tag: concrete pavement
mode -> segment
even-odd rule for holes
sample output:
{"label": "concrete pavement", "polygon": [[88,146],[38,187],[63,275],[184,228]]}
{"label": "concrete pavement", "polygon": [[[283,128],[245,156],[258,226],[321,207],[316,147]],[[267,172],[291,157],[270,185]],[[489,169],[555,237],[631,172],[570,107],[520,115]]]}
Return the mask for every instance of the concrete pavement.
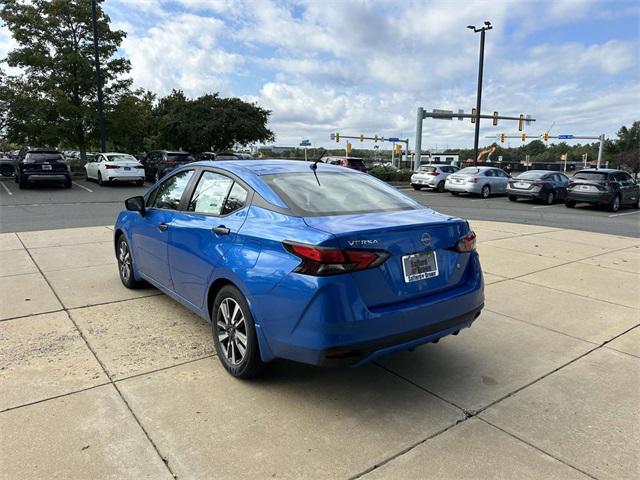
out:
{"label": "concrete pavement", "polygon": [[111,228],[103,227],[0,234],[0,479],[65,478],[362,478],[366,479],[461,478],[577,478],[639,478],[640,466],[640,239],[530,225],[474,221],[486,283],[486,309],[472,328],[440,341],[359,369],[321,369],[279,361],[269,366],[263,377],[247,383],[230,378],[215,359],[208,324],[153,288],[131,291],[120,286],[112,251]]}

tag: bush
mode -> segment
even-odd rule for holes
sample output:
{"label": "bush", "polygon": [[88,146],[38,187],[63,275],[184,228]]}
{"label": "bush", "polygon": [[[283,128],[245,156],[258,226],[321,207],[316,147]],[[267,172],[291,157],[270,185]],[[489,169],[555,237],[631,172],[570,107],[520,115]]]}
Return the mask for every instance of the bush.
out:
{"label": "bush", "polygon": [[409,181],[412,174],[412,171],[408,169],[401,170],[388,166],[377,166],[368,171],[368,173],[375,177],[385,181]]}

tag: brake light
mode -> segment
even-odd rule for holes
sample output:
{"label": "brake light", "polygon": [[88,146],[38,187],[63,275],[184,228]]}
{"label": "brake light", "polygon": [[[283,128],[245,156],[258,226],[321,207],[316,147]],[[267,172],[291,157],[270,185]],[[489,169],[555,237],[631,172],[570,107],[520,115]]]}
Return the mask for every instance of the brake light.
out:
{"label": "brake light", "polygon": [[456,245],[456,251],[463,253],[467,253],[475,250],[476,246],[476,236],[475,232],[471,231],[459,239]]}
{"label": "brake light", "polygon": [[437,172],[429,172],[428,175],[434,176],[438,176],[440,174]]}
{"label": "brake light", "polygon": [[364,250],[344,249],[321,247],[310,245],[294,243],[285,241],[283,245],[289,252],[299,257],[302,261],[293,271],[298,273],[316,276],[326,276],[362,270],[375,267],[381,265],[390,255],[386,252],[378,250]]}
{"label": "brake light", "polygon": [[474,177],[470,177],[472,178],[467,179],[467,183],[478,183],[478,179]]}
{"label": "brake light", "polygon": [[537,182],[533,182],[533,186],[537,186],[541,187],[544,186],[544,182],[540,181],[535,181]]}
{"label": "brake light", "polygon": [[117,165],[112,165],[106,164],[105,167],[107,169],[118,169],[121,168]]}

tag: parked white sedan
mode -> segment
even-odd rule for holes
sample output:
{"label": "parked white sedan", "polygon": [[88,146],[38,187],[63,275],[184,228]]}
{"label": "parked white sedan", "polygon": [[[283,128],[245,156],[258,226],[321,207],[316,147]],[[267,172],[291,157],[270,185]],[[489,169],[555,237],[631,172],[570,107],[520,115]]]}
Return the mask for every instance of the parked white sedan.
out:
{"label": "parked white sedan", "polygon": [[108,182],[116,181],[135,182],[139,185],[143,185],[145,177],[144,167],[136,158],[131,155],[122,153],[99,153],[85,163],[86,180],[96,180],[101,186]]}

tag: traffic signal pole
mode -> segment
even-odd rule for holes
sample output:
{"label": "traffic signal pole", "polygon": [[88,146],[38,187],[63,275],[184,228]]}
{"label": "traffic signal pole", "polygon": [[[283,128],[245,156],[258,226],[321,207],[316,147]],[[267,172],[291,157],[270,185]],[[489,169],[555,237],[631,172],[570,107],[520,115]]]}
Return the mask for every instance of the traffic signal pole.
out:
{"label": "traffic signal pole", "polygon": [[[478,71],[477,99],[476,106],[476,112],[480,114],[481,110],[482,84],[483,78],[484,49],[485,41],[485,27],[479,30],[481,34],[480,39],[479,68]],[[479,143],[480,125],[480,117],[478,117],[475,124],[474,143],[474,166],[478,166],[477,165]]]}

